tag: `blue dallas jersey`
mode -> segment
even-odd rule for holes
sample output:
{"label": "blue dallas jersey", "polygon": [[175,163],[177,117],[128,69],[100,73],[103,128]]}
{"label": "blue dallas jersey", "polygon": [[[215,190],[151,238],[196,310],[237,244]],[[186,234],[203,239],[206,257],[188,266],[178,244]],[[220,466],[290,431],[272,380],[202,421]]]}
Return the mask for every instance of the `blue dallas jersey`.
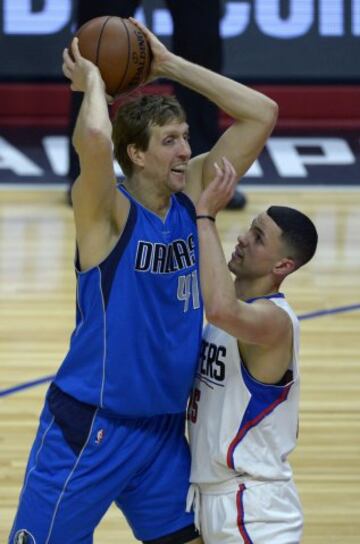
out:
{"label": "blue dallas jersey", "polygon": [[172,196],[170,209],[164,220],[142,206],[121,187],[119,188],[130,200],[130,212],[123,234],[112,252],[100,265],[85,272],[77,271],[77,314],[76,327],[71,338],[70,349],[57,374],[55,382],[62,390],[83,402],[98,406],[119,416],[143,417],[184,411],[195,376],[201,339],[203,310],[199,286],[198,270],[199,254],[194,206],[188,197],[181,193]]}

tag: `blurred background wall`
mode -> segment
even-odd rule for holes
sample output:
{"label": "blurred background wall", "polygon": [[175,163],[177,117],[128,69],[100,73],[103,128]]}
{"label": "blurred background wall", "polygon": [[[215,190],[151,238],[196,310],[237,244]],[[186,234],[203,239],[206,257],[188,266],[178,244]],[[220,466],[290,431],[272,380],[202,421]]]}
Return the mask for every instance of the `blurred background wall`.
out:
{"label": "blurred background wall", "polygon": [[[341,171],[342,183],[357,184],[359,165],[360,91],[360,0],[223,0],[220,27],[223,40],[223,73],[260,89],[280,103],[280,116],[277,128],[260,159],[245,177],[247,182],[293,183],[337,183]],[[74,16],[76,8],[75,0],[0,0],[0,182],[39,182],[64,183],[68,169],[66,145],[70,103],[70,91],[61,74],[61,54],[75,30]],[[162,0],[144,0],[135,16],[146,23],[167,45],[171,45],[172,19]],[[154,89],[160,92],[171,92],[169,85],[159,82]],[[219,126],[224,129],[230,121],[220,113]],[[287,157],[288,166],[280,166],[284,153]],[[210,0],[204,0],[204,10],[208,9]],[[286,139],[276,140],[277,134]]]}

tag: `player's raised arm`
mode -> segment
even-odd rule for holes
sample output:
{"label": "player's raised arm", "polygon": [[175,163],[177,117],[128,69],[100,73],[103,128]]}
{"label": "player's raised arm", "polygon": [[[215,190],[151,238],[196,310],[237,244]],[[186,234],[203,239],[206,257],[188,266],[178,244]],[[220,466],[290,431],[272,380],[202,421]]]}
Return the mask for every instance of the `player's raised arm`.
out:
{"label": "player's raised arm", "polygon": [[[72,191],[72,198],[75,218],[77,239],[83,268],[94,266],[104,258],[113,244],[115,238],[121,231],[128,209],[128,202],[116,189],[116,181],[113,165],[112,130],[104,84],[98,69],[94,64],[81,56],[78,45],[78,39],[74,38],[71,47],[72,56],[66,48],[63,55],[63,72],[71,81],[71,90],[83,92],[84,96],[73,134],[73,144],[79,157],[80,165],[80,175],[74,184]],[[96,237],[96,242],[90,238]]]}
{"label": "player's raised arm", "polygon": [[192,159],[188,172],[188,184],[185,191],[196,203],[202,190],[213,179],[213,164],[225,156],[231,161],[236,172],[238,179],[245,173],[260,153],[276,122],[278,113],[278,106],[273,100],[254,90],[228,78],[186,60],[169,52],[149,30],[137,23],[146,35],[151,46],[154,56],[152,67],[152,77],[164,77],[174,80],[206,97],[234,119],[233,123],[224,133],[212,149],[208,153]]}
{"label": "player's raised arm", "polygon": [[[209,153],[193,159],[194,165],[190,165],[189,174],[189,185],[187,190],[193,201],[197,202],[202,189],[206,187],[213,177],[213,164],[225,156],[231,161],[239,180],[259,155],[277,120],[278,110],[276,103],[264,95],[230,79],[178,58],[167,69],[174,79],[205,96],[231,117],[235,119],[233,123],[221,136]],[[197,181],[199,177],[199,167],[201,171],[201,185]]]}
{"label": "player's raised arm", "polygon": [[[251,344],[268,345],[273,344],[289,327],[289,320],[284,312],[268,301],[263,301],[251,305],[239,299],[227,265],[224,253],[215,223],[215,219],[218,212],[223,209],[231,198],[237,181],[237,175],[231,163],[224,157],[220,164],[215,163],[213,167],[213,179],[201,195],[196,208],[197,212],[200,249],[200,268],[201,286],[207,320],[243,342]],[[293,265],[289,259],[284,259],[282,264],[285,268]]]}

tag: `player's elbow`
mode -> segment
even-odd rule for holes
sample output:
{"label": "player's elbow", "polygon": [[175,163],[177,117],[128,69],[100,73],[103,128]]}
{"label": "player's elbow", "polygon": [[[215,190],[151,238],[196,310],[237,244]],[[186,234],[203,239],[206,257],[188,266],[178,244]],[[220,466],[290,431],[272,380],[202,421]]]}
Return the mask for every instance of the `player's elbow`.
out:
{"label": "player's elbow", "polygon": [[269,129],[270,130],[272,130],[276,123],[278,118],[279,112],[279,107],[277,103],[273,100],[267,97],[263,97],[265,98],[263,112],[263,121]]}
{"label": "player's elbow", "polygon": [[216,327],[221,328],[222,323],[222,319],[220,314],[215,312],[205,312],[206,320],[209,323],[215,326]]}
{"label": "player's elbow", "polygon": [[79,155],[83,153],[90,153],[94,156],[101,155],[105,151],[106,151],[112,146],[111,137],[106,130],[102,128],[94,127],[90,127],[80,133],[74,133],[72,141],[75,149]]}
{"label": "player's elbow", "polygon": [[213,325],[217,327],[221,328],[224,323],[228,321],[229,317],[229,308],[224,305],[223,302],[219,301],[218,302],[214,301],[211,305],[205,305],[205,312],[206,320]]}

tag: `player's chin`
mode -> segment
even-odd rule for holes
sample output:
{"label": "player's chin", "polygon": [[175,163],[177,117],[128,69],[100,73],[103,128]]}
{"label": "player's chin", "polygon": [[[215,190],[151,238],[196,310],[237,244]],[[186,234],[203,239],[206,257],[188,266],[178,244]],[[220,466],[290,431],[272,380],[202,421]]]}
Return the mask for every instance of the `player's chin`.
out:
{"label": "player's chin", "polygon": [[239,260],[233,257],[232,257],[228,263],[228,269],[234,274],[236,274],[237,271],[239,266]]}
{"label": "player's chin", "polygon": [[170,182],[173,192],[179,192],[184,190],[186,185],[186,178],[184,174],[181,175],[172,173]]}

